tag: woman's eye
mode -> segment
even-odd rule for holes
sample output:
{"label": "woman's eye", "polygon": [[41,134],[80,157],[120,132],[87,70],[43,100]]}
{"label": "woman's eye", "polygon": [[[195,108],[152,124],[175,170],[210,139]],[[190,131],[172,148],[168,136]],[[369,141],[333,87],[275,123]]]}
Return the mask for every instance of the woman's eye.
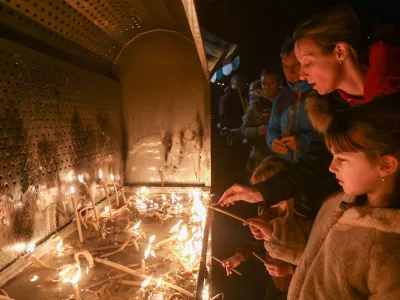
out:
{"label": "woman's eye", "polygon": [[341,162],[344,162],[345,160],[345,159],[338,157],[336,159]]}

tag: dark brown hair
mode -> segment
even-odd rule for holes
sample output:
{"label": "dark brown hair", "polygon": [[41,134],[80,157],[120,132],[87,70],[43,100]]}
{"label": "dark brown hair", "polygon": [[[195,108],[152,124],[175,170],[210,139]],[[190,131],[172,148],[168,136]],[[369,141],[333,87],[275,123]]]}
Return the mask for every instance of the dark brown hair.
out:
{"label": "dark brown hair", "polygon": [[328,53],[333,51],[338,43],[347,43],[350,47],[350,52],[354,59],[358,60],[358,51],[360,46],[361,38],[360,23],[358,18],[352,8],[345,6],[336,6],[320,12],[314,15],[308,20],[297,27],[294,32],[293,37],[296,42],[304,38],[309,38],[315,42],[324,52]]}
{"label": "dark brown hair", "polygon": [[251,184],[255,184],[259,182],[267,180],[270,177],[283,170],[289,166],[290,164],[288,161],[282,158],[275,155],[271,155],[261,160],[261,161],[257,167],[256,167],[250,180]]}
{"label": "dark brown hair", "polygon": [[284,56],[288,56],[294,51],[295,43],[294,39],[292,37],[288,37],[290,38],[287,38],[281,48],[280,56],[282,57]]}
{"label": "dark brown hair", "polygon": [[339,113],[336,113],[325,135],[325,141],[328,148],[332,153],[349,152],[362,152],[366,154],[369,159],[374,160],[384,155],[390,154],[395,156],[400,160],[400,92],[396,93],[344,111]]}

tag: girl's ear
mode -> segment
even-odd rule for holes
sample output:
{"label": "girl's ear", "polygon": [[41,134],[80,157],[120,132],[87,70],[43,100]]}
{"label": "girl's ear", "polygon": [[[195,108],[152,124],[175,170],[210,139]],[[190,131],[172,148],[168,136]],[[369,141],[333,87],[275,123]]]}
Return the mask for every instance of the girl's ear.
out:
{"label": "girl's ear", "polygon": [[387,177],[391,175],[397,171],[399,165],[399,161],[398,160],[395,156],[391,155],[384,155],[380,160],[380,176],[384,178],[385,177]]}

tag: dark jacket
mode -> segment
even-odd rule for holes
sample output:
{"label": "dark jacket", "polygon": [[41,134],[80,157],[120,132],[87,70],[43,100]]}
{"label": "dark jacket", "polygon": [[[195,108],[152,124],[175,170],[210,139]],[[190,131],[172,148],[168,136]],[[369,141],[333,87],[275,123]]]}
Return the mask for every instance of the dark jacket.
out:
{"label": "dark jacket", "polygon": [[231,129],[240,127],[242,123],[242,119],[244,112],[242,102],[239,93],[237,89],[228,88],[219,100],[218,110],[220,127],[221,129],[226,127]]}
{"label": "dark jacket", "polygon": [[[300,91],[295,91],[293,86],[286,87],[279,93],[274,102],[270,119],[268,126],[267,137],[267,144],[272,151],[272,144],[275,138],[279,140],[287,135],[282,128],[284,125],[290,136],[291,135],[295,135],[301,137],[301,147],[300,152],[293,153],[293,152],[290,148],[286,154],[278,154],[283,158],[293,162],[297,161],[299,158],[304,156],[312,139],[315,132],[308,118],[305,108],[305,99],[308,93],[308,92],[303,93]],[[308,89],[313,88],[310,85]]]}
{"label": "dark jacket", "polygon": [[303,203],[299,203],[299,199],[294,205],[300,209],[311,210],[316,215],[324,198],[339,188],[335,175],[329,172],[329,168],[332,158],[332,154],[328,151],[322,138],[322,134],[326,129],[332,116],[335,111],[349,108],[351,106],[336,92],[323,96],[318,95],[316,92],[311,92],[306,101],[306,107],[310,121],[315,129],[321,133],[314,135],[309,145],[306,155],[283,171],[275,175],[266,181],[254,185],[261,193],[267,206],[276,204],[283,200],[288,199],[302,192],[306,197],[301,199],[309,199]]}

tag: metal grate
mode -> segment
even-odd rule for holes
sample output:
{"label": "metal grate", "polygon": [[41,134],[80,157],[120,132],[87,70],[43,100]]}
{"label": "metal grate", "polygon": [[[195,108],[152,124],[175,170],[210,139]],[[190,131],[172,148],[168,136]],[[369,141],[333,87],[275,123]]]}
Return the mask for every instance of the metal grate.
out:
{"label": "metal grate", "polygon": [[[119,179],[121,170],[120,161],[121,130],[120,115],[120,88],[117,82],[73,66],[6,40],[0,38],[0,219],[1,229],[0,243],[1,247],[0,268],[14,259],[18,254],[12,247],[16,243],[42,239],[68,221],[72,215],[69,198],[64,194],[70,185],[66,175],[86,173],[91,184],[95,181],[98,168],[102,167],[106,177],[111,170]],[[75,183],[77,192],[84,196],[84,189]],[[98,198],[103,196],[99,193]]]}

